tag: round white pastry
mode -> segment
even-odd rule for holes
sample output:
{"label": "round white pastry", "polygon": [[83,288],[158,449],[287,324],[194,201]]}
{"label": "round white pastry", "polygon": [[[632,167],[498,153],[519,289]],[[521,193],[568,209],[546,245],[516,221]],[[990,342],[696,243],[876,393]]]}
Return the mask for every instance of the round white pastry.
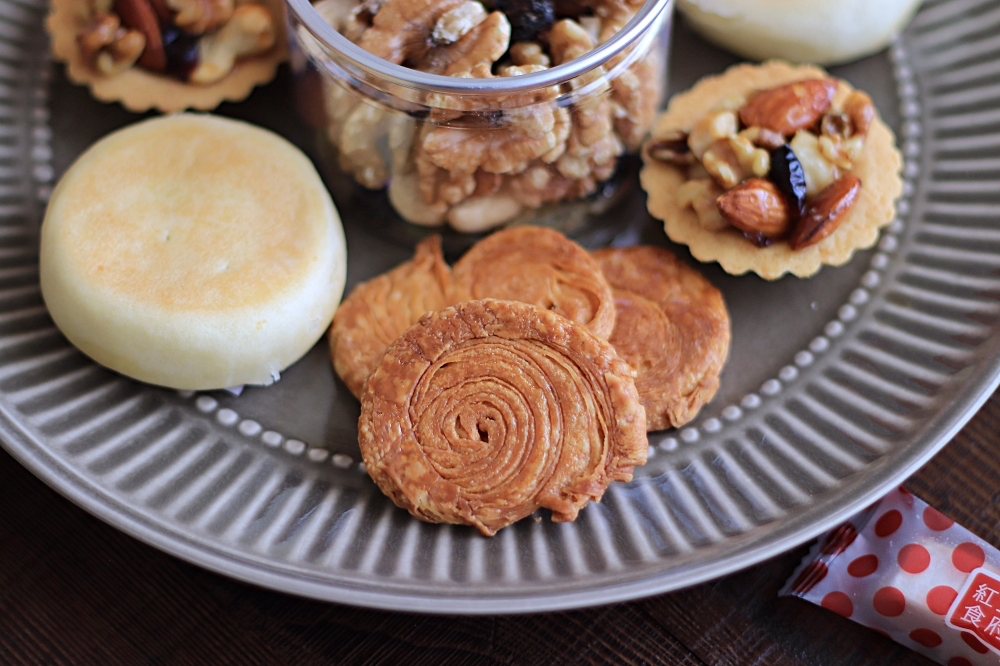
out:
{"label": "round white pastry", "polygon": [[214,389],[246,384],[269,384],[312,347],[328,327],[343,291],[346,275],[346,249],[340,218],[327,191],[309,158],[282,137],[246,123],[205,115],[184,114],[155,118],[124,128],[95,143],[70,167],[53,192],[41,230],[40,275],[43,298],[56,325],[71,342],[98,363],[141,381],[181,389]]}
{"label": "round white pastry", "polygon": [[678,7],[695,29],[708,39],[744,57],[760,60],[778,58],[804,63],[833,64],[850,61],[881,50],[903,29],[920,4],[920,0],[814,0],[807,2],[800,0],[679,0]]}

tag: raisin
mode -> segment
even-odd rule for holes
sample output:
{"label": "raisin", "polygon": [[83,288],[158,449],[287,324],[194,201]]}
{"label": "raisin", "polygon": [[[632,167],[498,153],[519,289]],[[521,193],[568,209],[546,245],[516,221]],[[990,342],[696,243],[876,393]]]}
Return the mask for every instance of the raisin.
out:
{"label": "raisin", "polygon": [[175,26],[169,25],[162,28],[163,45],[167,60],[166,70],[171,76],[186,81],[199,62],[199,37],[182,31]]}
{"label": "raisin", "polygon": [[770,168],[768,177],[778,188],[785,198],[794,218],[800,216],[803,210],[806,194],[806,183],[804,170],[798,158],[788,145],[783,145],[770,152]]}
{"label": "raisin", "polygon": [[511,42],[534,41],[539,34],[547,31],[552,27],[555,16],[553,0],[495,0],[494,7],[505,14],[511,25]]}

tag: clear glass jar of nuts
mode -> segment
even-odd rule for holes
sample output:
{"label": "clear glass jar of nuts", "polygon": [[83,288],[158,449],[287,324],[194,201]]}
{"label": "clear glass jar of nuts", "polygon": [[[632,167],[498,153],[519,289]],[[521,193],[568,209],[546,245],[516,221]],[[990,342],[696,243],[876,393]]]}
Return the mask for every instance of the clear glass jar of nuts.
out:
{"label": "clear glass jar of nuts", "polygon": [[392,210],[410,225],[433,227],[449,225],[458,232],[475,233],[513,222],[545,223],[563,218],[567,202],[577,202],[575,219],[595,216],[614,199],[615,175],[626,156],[637,152],[663,101],[672,0],[518,0],[317,0],[288,0],[293,66],[297,74],[300,109],[322,134],[328,159],[342,179],[334,185],[335,195],[371,197],[362,190],[339,187],[348,179],[368,191],[385,191]]}

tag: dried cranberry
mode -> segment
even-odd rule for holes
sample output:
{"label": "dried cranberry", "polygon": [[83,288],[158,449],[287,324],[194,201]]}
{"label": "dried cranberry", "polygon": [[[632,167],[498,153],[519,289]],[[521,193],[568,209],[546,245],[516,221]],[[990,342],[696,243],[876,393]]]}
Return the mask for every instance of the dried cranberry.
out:
{"label": "dried cranberry", "polygon": [[788,145],[783,145],[770,152],[770,168],[768,177],[778,188],[785,198],[794,217],[798,217],[803,211],[806,194],[806,182],[804,170],[796,155]]}
{"label": "dried cranberry", "polygon": [[548,31],[552,26],[555,16],[553,0],[495,0],[494,7],[505,14],[512,27],[511,42],[533,41],[540,33]]}
{"label": "dried cranberry", "polygon": [[197,65],[199,57],[198,36],[187,33],[172,25],[162,27],[162,37],[164,49],[167,57],[167,72],[176,78],[186,81]]}

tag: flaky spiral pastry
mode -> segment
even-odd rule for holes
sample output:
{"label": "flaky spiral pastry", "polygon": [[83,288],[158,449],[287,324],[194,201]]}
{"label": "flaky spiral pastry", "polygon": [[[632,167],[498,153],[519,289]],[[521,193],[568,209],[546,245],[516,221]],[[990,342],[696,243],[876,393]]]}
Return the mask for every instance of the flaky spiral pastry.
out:
{"label": "flaky spiral pastry", "polygon": [[651,431],[680,426],[694,418],[703,405],[713,397],[719,386],[719,375],[728,355],[730,340],[730,321],[721,293],[697,271],[684,264],[666,249],[649,246],[600,249],[593,254],[614,291],[617,313],[616,326],[609,340],[618,352],[637,372],[635,383],[646,411],[647,425]]}
{"label": "flaky spiral pastry", "polygon": [[412,259],[387,272],[357,286],[337,309],[329,334],[331,359],[335,369],[353,395],[360,399],[365,381],[374,369],[385,350],[396,337],[419,319],[425,313],[441,309],[449,304],[446,294],[450,285],[451,273],[442,256],[439,236],[431,236],[417,245]]}
{"label": "flaky spiral pastry", "polygon": [[366,384],[359,423],[359,445],[369,475],[396,504],[424,521],[474,525],[487,536],[543,507],[551,510],[553,521],[572,521],[587,501],[600,499],[610,481],[631,481],[634,466],[645,464],[647,452],[645,417],[629,367],[608,344],[574,322],[530,304],[506,301],[470,301],[425,316],[392,344]]}
{"label": "flaky spiral pastry", "polygon": [[584,249],[557,231],[541,227],[525,226],[500,230],[474,245],[453,267],[452,302],[487,298],[520,301],[533,304],[552,311],[585,326],[598,337],[608,339],[614,326],[615,309],[611,289],[595,262]]}

